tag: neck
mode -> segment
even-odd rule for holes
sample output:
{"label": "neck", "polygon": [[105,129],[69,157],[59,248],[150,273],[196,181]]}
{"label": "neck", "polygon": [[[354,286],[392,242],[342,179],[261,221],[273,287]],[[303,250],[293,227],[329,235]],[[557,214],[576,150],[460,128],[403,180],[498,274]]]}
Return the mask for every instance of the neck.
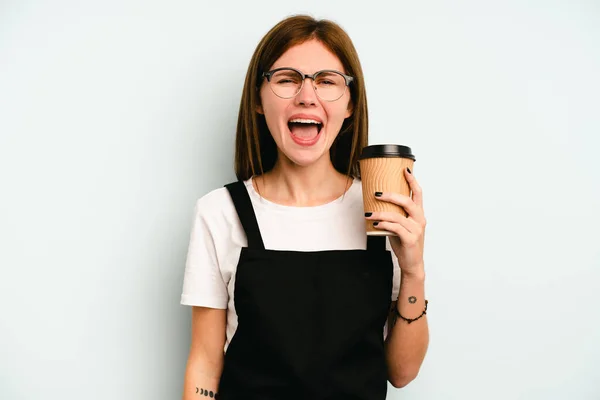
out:
{"label": "neck", "polygon": [[268,200],[278,204],[301,207],[315,206],[325,204],[339,198],[350,186],[353,180],[336,170],[328,157],[306,167],[298,166],[285,157],[280,155],[279,159],[272,170],[255,179],[255,186],[260,194]]}

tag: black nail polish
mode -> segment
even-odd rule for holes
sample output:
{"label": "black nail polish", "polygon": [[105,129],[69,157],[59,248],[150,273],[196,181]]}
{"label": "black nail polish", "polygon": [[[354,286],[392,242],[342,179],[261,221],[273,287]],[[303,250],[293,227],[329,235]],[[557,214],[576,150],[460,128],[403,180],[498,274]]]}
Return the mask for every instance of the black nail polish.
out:
{"label": "black nail polish", "polygon": [[369,217],[372,216],[372,212],[367,212],[366,214],[365,212],[365,217]]}
{"label": "black nail polish", "polygon": [[409,174],[413,174],[412,173],[411,169],[407,167],[407,172],[408,170]]}
{"label": "black nail polish", "polygon": [[382,196],[382,192],[375,192],[375,197],[381,197]]}
{"label": "black nail polish", "polygon": [[380,222],[375,222],[374,221],[373,226],[377,226],[379,223]]}

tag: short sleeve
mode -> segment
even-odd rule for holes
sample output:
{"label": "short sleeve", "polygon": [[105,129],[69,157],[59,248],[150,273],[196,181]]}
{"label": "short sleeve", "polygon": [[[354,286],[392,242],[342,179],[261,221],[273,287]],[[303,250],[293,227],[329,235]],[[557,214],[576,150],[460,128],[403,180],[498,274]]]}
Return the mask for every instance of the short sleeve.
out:
{"label": "short sleeve", "polygon": [[[393,265],[393,283],[391,301],[397,301],[399,295],[400,283],[400,278],[401,274],[398,260],[390,245],[389,238],[386,238],[386,249],[390,251],[392,259]],[[387,320],[384,326],[384,340],[387,339],[389,328]]]}
{"label": "short sleeve", "polygon": [[386,238],[386,248],[390,251],[392,259],[393,265],[393,281],[392,296],[392,300],[395,301],[398,299],[400,286],[400,269],[398,260],[390,245],[389,238]]}
{"label": "short sleeve", "polygon": [[203,198],[196,202],[194,210],[194,217],[191,230],[186,262],[181,299],[181,304],[186,305],[223,309],[227,309],[228,297],[227,286],[224,282],[218,260],[215,239],[215,232],[211,230],[205,214],[207,207],[203,207]]}

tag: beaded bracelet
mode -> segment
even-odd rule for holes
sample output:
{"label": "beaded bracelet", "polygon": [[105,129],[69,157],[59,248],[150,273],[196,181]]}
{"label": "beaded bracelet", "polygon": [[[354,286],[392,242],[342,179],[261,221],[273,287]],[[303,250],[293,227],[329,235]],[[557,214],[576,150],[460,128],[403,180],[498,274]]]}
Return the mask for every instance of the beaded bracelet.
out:
{"label": "beaded bracelet", "polygon": [[427,310],[428,302],[429,301],[425,300],[425,308],[421,315],[413,319],[409,319],[402,316],[399,312],[397,306],[396,309],[396,316],[405,321],[409,324],[421,318],[425,315],[426,315]]}

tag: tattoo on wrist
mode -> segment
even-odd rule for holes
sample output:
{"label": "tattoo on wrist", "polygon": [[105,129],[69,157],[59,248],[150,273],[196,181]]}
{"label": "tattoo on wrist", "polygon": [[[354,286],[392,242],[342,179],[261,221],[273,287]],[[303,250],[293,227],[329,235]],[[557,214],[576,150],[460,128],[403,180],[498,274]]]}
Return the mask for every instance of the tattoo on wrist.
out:
{"label": "tattoo on wrist", "polygon": [[197,394],[201,396],[205,396],[211,398],[218,399],[218,393],[215,391],[210,391],[206,389],[196,387],[196,394]]}
{"label": "tattoo on wrist", "polygon": [[418,320],[425,316],[427,312],[428,302],[429,301],[425,300],[425,306],[423,312],[418,317],[410,319],[408,318],[403,317],[397,309],[396,310],[397,317],[405,321],[409,324]]}
{"label": "tattoo on wrist", "polygon": [[408,299],[409,303],[414,304],[416,303],[417,299],[415,296],[410,296]]}

